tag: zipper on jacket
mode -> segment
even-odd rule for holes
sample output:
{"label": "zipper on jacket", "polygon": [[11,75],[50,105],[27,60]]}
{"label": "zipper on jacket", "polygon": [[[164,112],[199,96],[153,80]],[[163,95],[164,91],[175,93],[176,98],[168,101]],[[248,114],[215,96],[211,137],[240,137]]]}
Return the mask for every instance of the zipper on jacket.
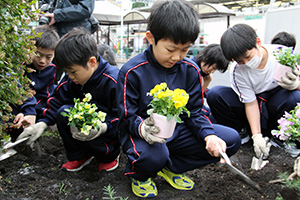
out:
{"label": "zipper on jacket", "polygon": [[164,79],[168,86],[167,72],[168,69],[166,68],[164,72]]}

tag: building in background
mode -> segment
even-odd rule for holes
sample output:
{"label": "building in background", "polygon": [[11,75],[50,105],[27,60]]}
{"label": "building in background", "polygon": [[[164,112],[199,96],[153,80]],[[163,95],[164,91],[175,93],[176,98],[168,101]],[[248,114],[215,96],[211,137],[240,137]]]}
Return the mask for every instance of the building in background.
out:
{"label": "building in background", "polygon": [[[236,16],[230,16],[230,27],[238,23],[245,23],[253,27],[257,32],[258,36],[262,39],[263,43],[269,43],[268,39],[269,35],[272,35],[272,29],[268,28],[266,31],[266,23],[270,23],[270,18],[266,21],[267,15],[271,10],[288,9],[294,7],[300,6],[300,0],[284,0],[280,1],[270,0],[241,0],[237,1],[221,0],[206,0],[205,2],[224,6],[234,12]],[[114,44],[110,43],[110,45],[117,49],[119,53],[127,53],[127,57],[135,55],[143,50],[148,44],[144,36],[147,27],[145,23],[143,24],[134,24],[124,25],[122,31],[119,25],[110,28],[111,33],[116,38],[118,42]],[[223,17],[218,17],[203,19],[199,19],[200,27],[200,32],[199,37],[196,41],[196,44],[202,44],[219,43],[222,35],[228,27],[228,16],[221,16]],[[126,13],[133,10],[143,11],[148,11],[156,0],[109,0],[109,2],[113,3],[123,9]],[[290,22],[281,25],[277,23],[274,31],[287,31],[293,33],[296,37],[297,41],[300,41],[300,33],[295,33],[293,29],[300,26],[294,24],[300,20],[300,16],[299,14],[294,17],[282,16],[280,21],[286,21]],[[204,2],[203,0],[188,0],[192,3],[196,4],[200,2]],[[290,29],[286,27],[290,25]],[[122,45],[123,49],[119,49]],[[274,14],[271,15],[274,19]]]}

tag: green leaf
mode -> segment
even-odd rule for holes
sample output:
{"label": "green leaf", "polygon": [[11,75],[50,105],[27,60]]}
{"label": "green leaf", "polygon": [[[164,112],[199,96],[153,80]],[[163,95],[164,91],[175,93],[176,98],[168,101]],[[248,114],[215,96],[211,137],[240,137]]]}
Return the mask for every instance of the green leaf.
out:
{"label": "green leaf", "polygon": [[67,113],[63,112],[61,112],[61,115],[65,117],[69,116],[68,115]]}
{"label": "green leaf", "polygon": [[179,116],[175,116],[175,121],[178,123],[182,123],[182,121],[180,117]]}

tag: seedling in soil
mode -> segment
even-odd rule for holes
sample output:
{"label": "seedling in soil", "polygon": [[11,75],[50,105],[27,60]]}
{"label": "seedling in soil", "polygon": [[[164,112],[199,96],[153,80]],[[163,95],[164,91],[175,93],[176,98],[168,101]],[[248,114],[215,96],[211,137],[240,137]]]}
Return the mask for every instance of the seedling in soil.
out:
{"label": "seedling in soil", "polygon": [[127,200],[128,198],[128,197],[124,199],[123,197],[118,197],[120,196],[115,197],[114,194],[115,196],[116,192],[113,187],[109,184],[108,186],[104,186],[103,191],[104,189],[104,194],[109,196],[107,197],[103,197],[103,199],[112,200],[117,200],[115,199],[123,200]]}

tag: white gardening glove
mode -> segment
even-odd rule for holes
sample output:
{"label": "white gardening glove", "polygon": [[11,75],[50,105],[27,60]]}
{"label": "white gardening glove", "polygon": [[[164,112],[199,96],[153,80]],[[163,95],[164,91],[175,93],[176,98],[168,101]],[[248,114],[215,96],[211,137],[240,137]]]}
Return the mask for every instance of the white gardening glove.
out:
{"label": "white gardening glove", "polygon": [[266,142],[266,141],[263,137],[261,133],[257,134],[256,134],[252,136],[253,141],[254,151],[256,155],[257,158],[260,158],[262,153],[263,153],[263,159],[265,159],[269,156],[269,152],[270,150],[271,144],[270,142]]}
{"label": "white gardening glove", "polygon": [[107,124],[105,123],[101,123],[100,127],[99,125],[99,130],[96,129],[98,128],[94,128],[90,130],[89,134],[86,135],[85,133],[81,132],[79,132],[77,128],[73,127],[70,127],[71,133],[72,133],[72,137],[77,140],[84,141],[89,141],[94,139],[98,137],[107,131]]}
{"label": "white gardening glove", "polygon": [[154,119],[152,117],[148,117],[140,124],[139,131],[140,136],[147,142],[150,144],[159,143],[164,143],[165,141],[166,140],[155,136],[155,134],[159,133],[160,131],[159,127],[155,126],[154,123]]}
{"label": "white gardening glove", "polygon": [[18,136],[17,140],[27,137],[29,137],[29,138],[26,144],[31,146],[32,149],[33,147],[34,141],[38,139],[42,134],[45,129],[47,128],[47,124],[44,122],[38,122],[38,123],[28,126],[30,127],[25,128],[23,132]]}
{"label": "white gardening glove", "polygon": [[296,173],[299,178],[300,176],[300,157],[299,157],[295,160],[294,165],[294,172]]}
{"label": "white gardening glove", "polygon": [[281,78],[282,82],[277,82],[277,84],[281,86],[283,88],[289,90],[293,90],[297,89],[300,83],[299,79],[300,71],[296,68],[291,71],[293,72],[286,72],[286,76],[282,76]]}

